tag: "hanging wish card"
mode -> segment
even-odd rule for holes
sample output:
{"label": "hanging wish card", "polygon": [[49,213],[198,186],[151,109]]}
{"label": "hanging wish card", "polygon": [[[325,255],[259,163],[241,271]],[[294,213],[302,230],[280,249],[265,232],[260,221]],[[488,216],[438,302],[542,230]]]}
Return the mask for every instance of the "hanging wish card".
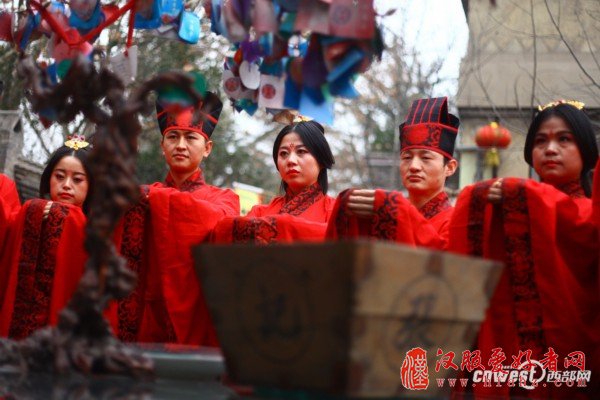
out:
{"label": "hanging wish card", "polygon": [[161,22],[164,24],[169,24],[173,22],[177,19],[183,8],[183,0],[161,0],[160,13]]}
{"label": "hanging wish card", "polygon": [[250,63],[247,61],[243,61],[239,68],[239,74],[242,82],[245,87],[249,89],[255,90],[259,88],[260,84],[260,77],[261,77],[259,64],[254,63]]}
{"label": "hanging wish card", "polygon": [[296,31],[310,31],[327,35],[330,34],[329,19],[329,5],[323,1],[317,0],[301,0],[296,18],[294,27]]}
{"label": "hanging wish card", "polygon": [[125,52],[121,52],[114,56],[110,58],[110,63],[112,71],[120,77],[125,84],[127,84],[134,80],[137,74],[138,47],[134,45],[129,48],[126,55]]}
{"label": "hanging wish card", "polygon": [[271,75],[261,75],[261,79],[258,103],[259,107],[278,109],[282,109],[284,108],[283,104],[285,95],[285,78]]}
{"label": "hanging wish card", "polygon": [[235,5],[232,1],[225,1],[222,6],[221,10],[225,23],[226,28],[226,32],[228,39],[232,42],[240,42],[246,39],[248,33],[245,28],[242,20],[242,16],[237,12]]}
{"label": "hanging wish card", "polygon": [[232,71],[228,70],[223,70],[223,88],[226,94],[229,98],[238,99],[240,98],[242,87],[240,79],[234,75]]}
{"label": "hanging wish card", "polygon": [[0,11],[0,40],[6,41],[11,43],[13,39],[12,30],[13,18],[11,13],[4,11]]}
{"label": "hanging wish card", "polygon": [[184,10],[181,15],[180,27],[178,32],[179,36],[184,42],[192,44],[196,44],[198,42],[200,35],[200,20],[198,16],[194,13],[189,11]]}
{"label": "hanging wish card", "polygon": [[299,7],[300,0],[274,0],[274,2],[278,4],[281,8],[288,12],[296,12],[298,9],[298,5]]}
{"label": "hanging wish card", "polygon": [[337,36],[361,39],[369,39],[373,37],[375,32],[375,12],[373,6],[373,0],[332,0],[329,9],[330,30],[332,35]]}
{"label": "hanging wish card", "polygon": [[252,24],[255,30],[260,33],[272,32],[276,32],[278,28],[278,24],[277,19],[275,13],[273,4],[271,0],[256,0],[255,4],[253,8],[252,17]]}
{"label": "hanging wish card", "polygon": [[83,21],[87,21],[91,19],[94,13],[95,13],[100,9],[99,0],[71,0],[69,3],[71,13],[76,15],[77,19]]}
{"label": "hanging wish card", "polygon": [[136,13],[134,25],[135,29],[153,29],[157,28],[161,25],[160,12],[160,0],[138,0],[136,3]]}

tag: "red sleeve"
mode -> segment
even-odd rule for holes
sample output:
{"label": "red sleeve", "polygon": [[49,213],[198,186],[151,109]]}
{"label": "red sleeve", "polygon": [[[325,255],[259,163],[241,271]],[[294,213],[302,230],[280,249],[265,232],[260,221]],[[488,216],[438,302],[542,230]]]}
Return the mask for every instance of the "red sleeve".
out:
{"label": "red sleeve", "polygon": [[265,244],[300,242],[320,242],[325,241],[326,223],[311,221],[305,218],[292,216],[288,214],[278,214],[262,217],[246,217],[226,218],[220,221],[215,228],[212,235],[211,240],[214,243],[226,244],[227,243],[248,243]]}
{"label": "red sleeve", "polygon": [[6,237],[11,221],[19,210],[21,206],[14,182],[3,174],[0,174],[0,255],[4,252],[3,248],[5,244]]}
{"label": "red sleeve", "polygon": [[347,205],[351,190],[346,190],[338,196],[328,227],[327,236],[332,239],[343,238],[369,237],[417,246],[423,246],[438,249],[444,248],[444,241],[430,222],[399,192],[391,191],[376,190],[375,194],[374,215],[371,219],[359,218],[352,215],[347,211]]}
{"label": "red sleeve", "polygon": [[14,338],[24,338],[35,330],[48,324],[52,325],[56,324],[60,310],[65,306],[75,290],[82,275],[87,257],[83,247],[86,219],[80,208],[61,203],[54,202],[46,219],[42,217],[47,201],[36,199],[26,203],[17,216],[11,230],[11,252],[3,258],[3,266],[8,267],[5,271],[5,294],[0,321],[0,330],[2,335],[9,335]]}
{"label": "red sleeve", "polygon": [[151,242],[153,257],[148,261],[154,265],[150,269],[153,276],[149,276],[147,284],[152,287],[152,280],[160,280],[159,284],[162,289],[165,305],[178,343],[203,345],[210,344],[215,345],[209,315],[196,274],[192,257],[191,247],[206,240],[209,233],[222,218],[229,216],[239,216],[239,197],[232,191],[207,186],[193,192],[183,192],[170,188],[161,188],[156,185],[151,187],[148,196],[150,207]]}
{"label": "red sleeve", "polygon": [[19,211],[21,206],[15,183],[11,179],[4,175],[0,173],[0,203],[5,213],[9,214],[13,214]]}
{"label": "red sleeve", "polygon": [[330,216],[334,201],[331,197],[325,196],[308,207],[299,215],[294,216],[286,213],[280,214],[283,202],[283,197],[276,197],[267,205],[254,206],[250,213],[245,217],[225,218],[217,224],[211,238],[212,243],[248,243],[265,244],[299,242],[317,242],[324,241],[328,220]]}
{"label": "red sleeve", "polygon": [[593,211],[594,220],[597,226],[600,227],[600,159],[596,165],[594,172],[593,189],[592,191]]}

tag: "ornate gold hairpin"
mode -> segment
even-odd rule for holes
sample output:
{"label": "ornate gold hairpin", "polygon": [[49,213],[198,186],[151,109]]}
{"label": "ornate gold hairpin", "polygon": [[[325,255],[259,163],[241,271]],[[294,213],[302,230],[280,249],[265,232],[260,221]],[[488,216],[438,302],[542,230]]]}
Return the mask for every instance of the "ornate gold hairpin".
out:
{"label": "ornate gold hairpin", "polygon": [[89,146],[91,144],[90,143],[86,141],[84,136],[82,135],[72,135],[67,137],[67,139],[64,143],[64,145],[74,150],[78,150]]}
{"label": "ornate gold hairpin", "polygon": [[297,124],[295,123],[311,121],[312,119],[308,117],[298,114],[297,111],[283,110],[275,115],[274,114],[273,121],[281,123],[288,125]]}
{"label": "ornate gold hairpin", "polygon": [[542,111],[548,108],[554,107],[557,106],[561,104],[568,104],[580,110],[584,108],[585,104],[582,102],[571,100],[566,100],[562,99],[560,100],[555,101],[545,104],[547,105],[539,105],[538,107],[538,111]]}
{"label": "ornate gold hairpin", "polygon": [[293,123],[307,122],[312,120],[313,119],[299,114],[297,115],[296,115],[293,121]]}

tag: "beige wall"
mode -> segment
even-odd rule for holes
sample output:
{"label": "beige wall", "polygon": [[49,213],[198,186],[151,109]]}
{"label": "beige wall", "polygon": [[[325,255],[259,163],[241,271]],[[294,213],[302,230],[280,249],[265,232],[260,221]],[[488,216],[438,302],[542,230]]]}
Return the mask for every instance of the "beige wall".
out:
{"label": "beige wall", "polygon": [[[481,126],[492,121],[496,116],[512,133],[513,141],[508,149],[501,151],[502,163],[498,175],[527,177],[530,171],[522,156],[525,134],[532,115],[531,107],[561,98],[584,101],[593,118],[600,117],[600,67],[594,59],[594,55],[600,62],[600,0],[547,0],[559,29],[553,25],[544,0],[521,1],[507,0],[496,0],[497,7],[493,7],[488,0],[468,0],[468,20],[470,32],[468,51],[461,64],[457,102],[461,124],[461,135],[457,148],[462,149],[460,187],[472,183],[477,167],[477,158],[473,150],[475,132]],[[578,65],[565,42],[569,45],[585,72]],[[490,177],[489,168],[483,176]]]}

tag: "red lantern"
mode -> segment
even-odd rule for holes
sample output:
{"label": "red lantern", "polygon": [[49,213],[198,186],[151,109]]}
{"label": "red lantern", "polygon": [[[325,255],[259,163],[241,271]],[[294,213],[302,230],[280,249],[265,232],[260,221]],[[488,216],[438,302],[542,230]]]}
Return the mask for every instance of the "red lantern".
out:
{"label": "red lantern", "polygon": [[501,126],[496,122],[493,122],[480,128],[475,135],[475,139],[476,143],[479,147],[488,148],[492,147],[497,148],[506,148],[510,144],[511,140],[511,135],[510,131],[505,128]]}

